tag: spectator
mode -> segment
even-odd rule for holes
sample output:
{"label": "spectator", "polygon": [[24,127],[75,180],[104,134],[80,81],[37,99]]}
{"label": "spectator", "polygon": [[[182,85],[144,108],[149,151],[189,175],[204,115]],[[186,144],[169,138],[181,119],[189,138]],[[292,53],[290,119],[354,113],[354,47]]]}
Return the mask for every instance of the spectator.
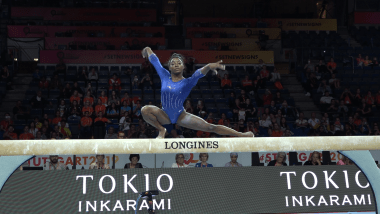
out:
{"label": "spectator", "polygon": [[60,59],[60,62],[56,65],[55,74],[66,74],[66,64],[62,61],[64,60]]}
{"label": "spectator", "polygon": [[324,111],[326,107],[327,108],[326,111],[330,113],[331,116],[332,113],[336,113],[338,109],[338,107],[335,99],[332,99],[330,105],[328,104],[322,105],[321,107]]}
{"label": "spectator", "polygon": [[42,77],[39,82],[39,88],[42,89],[48,89],[49,87],[49,82],[47,81],[45,76],[42,76]]}
{"label": "spectator", "polygon": [[365,99],[362,99],[362,104],[357,108],[357,112],[359,112],[359,113],[362,117],[366,117],[371,116],[371,114],[372,110],[370,105],[368,105]]}
{"label": "spectator", "polygon": [[130,50],[130,46],[128,42],[126,40],[125,43],[121,46],[121,50]]}
{"label": "spectator", "polygon": [[354,96],[353,95],[348,88],[345,88],[345,89],[342,93],[340,97],[340,98],[344,103],[346,105],[351,105],[353,100],[354,100]]}
{"label": "spectator", "polygon": [[79,87],[78,83],[76,80],[73,84],[73,87],[71,88],[73,92],[77,91],[78,92],[78,96],[81,98],[82,98],[84,94],[81,88],[82,87]]}
{"label": "spectator", "polygon": [[356,59],[358,67],[359,66],[363,66],[364,60],[361,55],[362,54],[358,54],[358,57]]}
{"label": "spectator", "polygon": [[91,128],[93,121],[91,117],[90,118],[90,113],[89,111],[85,111],[84,113],[84,117],[82,117],[80,121],[81,127],[80,131],[83,139],[87,139],[92,136],[91,132],[92,132]]}
{"label": "spectator", "polygon": [[83,66],[81,70],[79,72],[78,70],[77,79],[78,81],[82,81],[86,83],[84,84],[86,84],[88,80],[87,67],[88,66]]}
{"label": "spectator", "polygon": [[60,123],[61,125],[59,129],[59,131],[63,136],[65,138],[71,138],[72,136],[70,129],[66,127],[66,121],[64,120],[63,119]]}
{"label": "spectator", "polygon": [[285,132],[288,128],[289,130],[289,127],[286,122],[286,118],[284,117],[283,116],[280,120],[280,129]]}
{"label": "spectator", "polygon": [[176,163],[173,163],[171,168],[180,168],[187,167],[189,166],[185,164],[184,161],[184,154],[182,153],[177,153],[175,157]]}
{"label": "spectator", "polygon": [[221,87],[224,91],[224,89],[228,89],[232,88],[232,83],[230,79],[228,79],[228,75],[226,74],[225,74],[223,79],[221,79]]}
{"label": "spectator", "polygon": [[110,107],[108,108],[107,112],[107,116],[113,118],[117,118],[119,115],[119,110],[117,108],[115,103],[112,103]]}
{"label": "spectator", "polygon": [[43,97],[42,96],[42,92],[40,91],[38,91],[36,96],[34,96],[30,101],[30,105],[31,103],[32,108],[44,108],[44,107],[46,104],[47,103],[45,98]]}
{"label": "spectator", "polygon": [[241,91],[241,93],[239,97],[240,102],[242,103],[246,103],[246,99],[249,99],[250,98],[249,95],[248,96],[243,88]]}
{"label": "spectator", "polygon": [[94,97],[93,93],[94,94],[96,94],[95,90],[97,90],[93,88],[91,83],[89,82],[88,81],[86,88],[85,89],[86,95],[89,90],[91,92],[91,96]]}
{"label": "spectator", "polygon": [[266,65],[265,64],[260,72],[260,79],[262,80],[262,84],[265,88],[266,85],[266,82],[270,80],[270,76],[271,76],[268,70],[267,69]]}
{"label": "spectator", "polygon": [[30,133],[35,137],[36,137],[38,130],[35,126],[35,124],[33,120],[31,123],[30,121],[29,129],[29,133]]}
{"label": "spectator", "polygon": [[326,80],[322,80],[322,81],[319,86],[317,92],[318,93],[326,94],[325,93],[327,92],[332,93],[332,91],[329,85],[326,84]]}
{"label": "spectator", "polygon": [[[45,140],[42,138],[42,134],[39,130],[38,132],[37,130],[35,138],[33,139],[38,140]],[[56,136],[56,135],[55,134],[55,136]],[[52,136],[52,138],[53,138],[53,137]]]}
{"label": "spectator", "polygon": [[372,95],[371,91],[368,91],[367,94],[364,99],[366,100],[366,104],[369,105],[374,105],[375,104],[375,100],[373,96]]}
{"label": "spectator", "polygon": [[304,114],[302,111],[300,114],[299,112],[299,117],[296,121],[296,128],[300,128],[305,129],[307,127],[308,123],[308,121],[304,118]]}
{"label": "spectator", "polygon": [[230,153],[230,155],[231,161],[225,164],[225,167],[242,167],[242,164],[238,163],[237,161],[238,157],[238,153]]}
{"label": "spectator", "polygon": [[336,118],[335,123],[333,125],[333,131],[337,137],[337,135],[341,135],[339,134],[344,131],[344,127],[342,123],[341,123],[339,118]]}
{"label": "spectator", "polygon": [[341,156],[343,156],[341,160],[338,161],[336,165],[354,165],[354,164],[350,159],[343,155]]}
{"label": "spectator", "polygon": [[343,100],[342,101],[341,99],[340,104],[338,108],[338,114],[339,112],[340,116],[344,116],[344,117],[348,114],[349,110],[347,106],[345,104]]}
{"label": "spectator", "polygon": [[307,165],[322,165],[321,160],[321,154],[319,152],[315,151],[314,151],[311,156],[310,159],[303,164],[304,166]]}
{"label": "spectator", "polygon": [[73,101],[77,101],[75,102],[80,103],[81,101],[81,99],[77,90],[74,90],[74,92],[72,96],[70,98],[70,102],[73,103]]}
{"label": "spectator", "polygon": [[324,95],[324,97],[323,95],[320,99],[320,103],[322,108],[327,109],[327,105],[328,107],[330,103],[331,104],[332,99],[333,101],[333,97],[330,96],[330,92],[328,91],[326,91]]}
{"label": "spectator", "polygon": [[320,125],[320,122],[318,118],[316,118],[316,113],[314,112],[312,112],[311,117],[308,121],[309,126],[313,129],[316,130],[317,130]]}
{"label": "spectator", "polygon": [[38,128],[40,130],[42,127],[42,123],[40,122],[38,117],[35,117],[34,120],[36,128]]}
{"label": "spectator", "polygon": [[138,102],[137,100],[137,102],[136,106],[133,106],[133,117],[138,118],[142,117],[141,116],[141,111],[142,107],[139,100]]}
{"label": "spectator", "polygon": [[201,161],[200,163],[196,163],[195,167],[213,167],[213,165],[212,164],[208,164],[207,162],[209,157],[208,153],[200,153],[199,156],[199,160]]}
{"label": "spectator", "polygon": [[260,126],[266,128],[267,128],[272,125],[272,123],[269,117],[264,113],[265,114],[262,114],[261,120],[259,122]]}
{"label": "spectator", "polygon": [[33,134],[29,132],[29,126],[25,126],[24,128],[24,132],[25,133],[21,134],[20,133],[19,140],[29,140],[34,139],[34,138]]}
{"label": "spectator", "polygon": [[354,133],[350,126],[347,124],[345,126],[345,136],[350,136],[354,135]]}
{"label": "spectator", "polygon": [[354,103],[356,106],[360,106],[362,101],[362,97],[360,88],[359,87],[356,91],[356,93],[354,97]]}
{"label": "spectator", "polygon": [[101,98],[98,98],[98,100],[97,104],[95,108],[95,112],[97,116],[99,113],[100,112],[102,112],[103,116],[105,114],[106,108],[106,107],[102,102]]}
{"label": "spectator", "polygon": [[252,105],[250,99],[246,99],[245,105],[245,109],[246,119],[249,118],[253,118],[257,116],[257,112],[256,108]]}
{"label": "spectator", "polygon": [[101,111],[98,113],[98,117],[94,119],[96,120],[94,121],[95,123],[99,121],[100,122],[107,123],[111,123],[111,121],[104,117],[103,118],[103,114]]}
{"label": "spectator", "polygon": [[18,138],[17,133],[14,133],[14,130],[13,125],[9,125],[7,131],[5,131],[5,133],[3,135],[3,139],[6,140],[17,140]]}
{"label": "spectator", "polygon": [[11,117],[9,113],[5,113],[4,119],[5,118],[2,122],[1,120],[0,127],[0,128],[2,132],[6,132],[8,130],[9,126],[13,125],[13,120],[12,122]]}
{"label": "spectator", "polygon": [[132,110],[130,106],[127,105],[127,101],[125,99],[123,102],[123,105],[120,110],[121,115],[125,115],[125,111],[128,115],[131,114],[131,110]]}
{"label": "spectator", "polygon": [[214,124],[215,121],[214,120],[213,114],[214,113],[210,112],[207,117],[206,122],[213,124]]}
{"label": "spectator", "polygon": [[135,75],[133,80],[132,83],[132,89],[139,89],[139,84],[140,86],[138,77],[139,76]]}
{"label": "spectator", "polygon": [[78,105],[76,100],[74,100],[70,108],[69,113],[68,119],[71,120],[79,120],[82,118],[79,116],[83,115],[81,113],[81,107]]}
{"label": "spectator", "polygon": [[16,120],[17,119],[28,119],[29,117],[29,113],[27,108],[23,106],[21,101],[19,101],[21,100],[17,101],[16,105],[13,109],[13,114]]}
{"label": "spectator", "polygon": [[304,71],[305,70],[309,69],[310,71],[314,71],[315,66],[314,65],[313,63],[312,65],[310,58],[307,63],[304,67]]}
{"label": "spectator", "polygon": [[118,139],[125,139],[126,138],[124,132],[120,131],[118,133]]}
{"label": "spectator", "polygon": [[116,73],[114,73],[112,78],[110,78],[108,82],[109,86],[109,90],[116,90],[120,91],[121,89],[121,82],[120,77],[119,79]]}
{"label": "spectator", "polygon": [[371,129],[368,123],[366,118],[363,118],[362,124],[358,126],[358,128],[361,134],[363,134],[368,135],[371,131]]}
{"label": "spectator", "polygon": [[332,76],[330,80],[329,81],[330,88],[335,89],[339,89],[340,87],[340,80],[336,78],[336,75],[334,74],[332,74]]}
{"label": "spectator", "polygon": [[294,134],[288,129],[286,130],[285,131],[283,136],[286,137],[290,137]]}
{"label": "spectator", "polygon": [[97,162],[91,164],[89,168],[90,169],[110,169],[110,166],[108,164],[104,163],[105,161],[105,155],[103,154],[97,154],[96,156]]}
{"label": "spectator", "polygon": [[273,97],[273,101],[274,101],[276,106],[278,107],[282,107],[281,106],[284,100],[282,96],[281,95],[280,91],[277,91],[275,97]]}
{"label": "spectator", "polygon": [[94,69],[96,68],[91,68],[91,70],[89,74],[88,75],[88,80],[91,82],[95,82],[96,84],[96,88],[98,84],[98,74],[96,70]]}
{"label": "spectator", "polygon": [[272,122],[273,126],[273,128],[272,132],[271,137],[279,137],[283,136],[284,133],[283,132],[280,128],[280,126],[276,123],[273,124]]}
{"label": "spectator", "polygon": [[305,96],[311,96],[311,94],[312,90],[317,88],[317,83],[318,79],[316,78],[315,73],[311,73],[308,79],[307,79],[305,83],[303,83],[303,87],[304,87],[306,92]]}
{"label": "spectator", "polygon": [[224,121],[227,120],[229,124],[230,121],[226,118],[226,114],[224,113],[221,114],[221,119],[218,121],[218,125],[224,125]]}
{"label": "spectator", "polygon": [[108,100],[108,105],[110,106],[111,104],[115,104],[116,106],[120,106],[120,99],[118,96],[117,98],[116,91],[112,91],[111,94],[110,98]]}
{"label": "spectator", "polygon": [[372,61],[368,59],[370,58],[369,57],[368,54],[365,58],[364,62],[363,60],[363,65],[367,67],[367,66],[371,66],[372,65]]}
{"label": "spectator", "polygon": [[130,130],[131,119],[128,113],[128,111],[125,111],[124,114],[123,118],[122,116],[119,122],[120,128],[119,130],[122,130],[125,134],[126,137],[128,135],[128,131]]}
{"label": "spectator", "polygon": [[[54,127],[54,131],[51,133],[56,133],[56,137],[57,135],[56,139],[63,139],[64,136],[63,135],[60,131],[60,126],[56,125]],[[47,139],[46,138],[46,135],[45,138],[43,137],[42,135],[43,139]]]}
{"label": "spectator", "polygon": [[42,75],[38,68],[36,68],[34,73],[33,74],[33,79],[34,81],[38,81],[39,82],[42,76]]}
{"label": "spectator", "polygon": [[84,103],[88,102],[89,104],[89,106],[93,106],[94,104],[94,97],[93,97],[91,92],[89,89],[86,93],[86,95],[83,99],[83,103]]}
{"label": "spectator", "polygon": [[1,73],[1,80],[5,82],[6,82],[6,89],[9,90],[14,90],[12,86],[12,78],[8,69],[8,66],[4,65],[6,66],[3,66],[3,69]]}
{"label": "spectator", "polygon": [[132,138],[133,134],[134,136],[136,132],[136,126],[134,125],[130,125],[130,129],[128,131],[127,138]]}
{"label": "spectator", "polygon": [[379,66],[379,60],[378,62],[377,57],[374,57],[372,61],[372,68]]}
{"label": "spectator", "polygon": [[104,139],[117,139],[118,137],[118,135],[114,132],[114,130],[115,132],[114,127],[110,126],[108,130],[108,134],[105,135]]}
{"label": "spectator", "polygon": [[264,106],[269,105],[270,105],[271,101],[272,101],[273,97],[269,89],[266,89],[265,94],[263,96],[263,104]]}
{"label": "spectator", "polygon": [[329,63],[327,63],[327,67],[328,71],[332,74],[336,73],[336,69],[337,65],[334,61],[334,57],[333,59],[332,56]]}
{"label": "spectator", "polygon": [[253,91],[253,85],[252,80],[249,79],[249,75],[245,75],[245,79],[243,79],[241,85],[242,83],[242,88],[249,93],[252,91]]}
{"label": "spectator", "polygon": [[234,92],[232,92],[231,91],[230,96],[228,99],[228,105],[231,110],[234,106],[235,104],[236,97]]}
{"label": "spectator", "polygon": [[64,117],[68,111],[68,110],[65,104],[65,100],[61,99],[63,100],[60,100],[60,103],[57,110],[60,112],[60,117]]}
{"label": "spectator", "polygon": [[61,92],[61,93],[60,97],[63,98],[70,98],[72,96],[73,92],[69,83],[67,83],[65,87]]}
{"label": "spectator", "polygon": [[130,163],[125,164],[124,169],[135,168],[143,168],[142,164],[137,162],[141,159],[140,158],[139,154],[130,154],[129,157]]}
{"label": "spectator", "polygon": [[186,57],[186,61],[185,66],[187,73],[189,74],[193,73],[194,69],[195,59],[194,57]]}
{"label": "spectator", "polygon": [[68,170],[68,168],[65,164],[58,161],[59,158],[58,155],[51,155],[49,156],[50,162],[48,160],[44,165],[44,170]]}
{"label": "spectator", "polygon": [[84,107],[82,109],[82,115],[84,116],[86,113],[87,111],[89,114],[89,116],[92,116],[94,111],[93,107],[90,105],[90,101],[88,100],[84,103]]}
{"label": "spectator", "polygon": [[327,67],[325,64],[323,60],[319,60],[319,64],[317,65],[318,69],[319,72],[322,73],[327,73],[328,72]]}
{"label": "spectator", "polygon": [[240,117],[244,117],[245,119],[245,105],[241,104],[239,99],[235,99],[235,104],[232,110],[233,114],[233,121],[236,122],[242,118]]}
{"label": "spectator", "polygon": [[193,114],[194,114],[194,109],[193,108],[190,100],[186,100],[185,105],[184,107],[186,112]]}
{"label": "spectator", "polygon": [[143,89],[153,89],[154,85],[153,86],[153,82],[148,73],[141,79],[140,86],[140,88]]}
{"label": "spectator", "polygon": [[202,111],[207,112],[207,110],[204,104],[203,100],[199,100],[197,104],[197,106],[194,110],[194,115],[196,115],[200,116]]}
{"label": "spectator", "polygon": [[269,110],[271,114],[276,114],[277,112],[277,108],[275,104],[275,102],[276,101],[272,100],[269,107]]}
{"label": "spectator", "polygon": [[141,68],[142,73],[152,73],[153,69],[153,67],[148,58],[145,58],[144,62],[142,63]]}
{"label": "spectator", "polygon": [[271,77],[270,81],[272,82],[276,82],[281,80],[281,76],[277,69],[275,67],[273,71],[271,74],[272,77]]}
{"label": "spectator", "polygon": [[287,158],[287,157],[285,152],[278,152],[275,160],[270,161],[267,166],[287,166],[286,162]]}
{"label": "spectator", "polygon": [[99,99],[101,99],[101,103],[107,107],[108,103],[108,97],[106,96],[106,92],[105,91],[101,91],[101,95],[100,95]]}
{"label": "spectator", "polygon": [[128,106],[130,106],[132,102],[132,100],[129,96],[128,92],[125,92],[123,97],[121,99],[122,104],[125,100],[126,101]]}
{"label": "spectator", "polygon": [[49,89],[52,90],[60,90],[62,89],[62,85],[61,80],[60,80],[58,75],[54,75],[52,81],[51,79],[49,86],[50,84]]}

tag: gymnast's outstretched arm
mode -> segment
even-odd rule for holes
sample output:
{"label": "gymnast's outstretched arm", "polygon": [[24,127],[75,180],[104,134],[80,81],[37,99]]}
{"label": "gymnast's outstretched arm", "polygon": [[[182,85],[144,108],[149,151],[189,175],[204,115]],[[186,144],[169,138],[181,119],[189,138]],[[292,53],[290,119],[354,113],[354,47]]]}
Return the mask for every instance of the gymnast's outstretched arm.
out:
{"label": "gymnast's outstretched arm", "polygon": [[207,74],[209,70],[211,70],[217,74],[217,69],[225,70],[225,65],[221,65],[220,63],[222,63],[222,60],[219,61],[215,63],[210,63],[201,68],[201,72],[204,76],[205,75]]}
{"label": "gymnast's outstretched arm", "polygon": [[169,77],[170,75],[169,71],[168,71],[164,68],[162,66],[158,58],[153,52],[150,47],[147,47],[142,50],[142,54],[143,58],[148,58],[151,63],[152,63],[161,79]]}

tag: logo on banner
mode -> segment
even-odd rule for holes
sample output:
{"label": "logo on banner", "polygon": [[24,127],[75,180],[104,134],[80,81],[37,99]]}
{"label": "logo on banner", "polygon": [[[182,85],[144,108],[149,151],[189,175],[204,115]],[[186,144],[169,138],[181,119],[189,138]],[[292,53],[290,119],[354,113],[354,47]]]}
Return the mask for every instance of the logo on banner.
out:
{"label": "logo on banner", "polygon": [[61,52],[57,52],[57,58],[61,60],[64,59],[79,59],[79,56],[77,56],[71,53],[68,53],[66,56],[64,52],[60,51]]}
{"label": "logo on banner", "polygon": [[165,149],[215,149],[219,148],[218,141],[194,141],[181,142],[174,141],[172,142],[165,142]]}

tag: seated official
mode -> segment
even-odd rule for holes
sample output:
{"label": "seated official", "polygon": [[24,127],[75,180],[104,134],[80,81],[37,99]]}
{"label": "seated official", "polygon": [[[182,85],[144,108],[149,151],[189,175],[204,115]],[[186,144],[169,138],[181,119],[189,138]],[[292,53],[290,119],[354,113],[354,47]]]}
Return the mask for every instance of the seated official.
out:
{"label": "seated official", "polygon": [[273,160],[268,163],[268,166],[287,166],[286,162],[287,158],[287,157],[285,152],[279,152],[278,151],[276,160]]}
{"label": "seated official", "polygon": [[99,154],[97,155],[96,156],[97,161],[96,163],[92,163],[89,168],[90,169],[110,169],[110,166],[109,165],[104,163],[105,155],[103,154]]}
{"label": "seated official", "polygon": [[182,153],[177,153],[175,157],[176,163],[173,163],[171,168],[180,168],[187,167],[189,166],[185,164],[184,161],[184,154]]}
{"label": "seated official", "polygon": [[196,164],[195,167],[213,167],[213,165],[212,164],[208,164],[207,162],[209,157],[208,153],[200,153],[199,156],[199,160],[201,160],[201,162]]}
{"label": "seated official", "polygon": [[312,154],[312,155],[309,160],[304,163],[303,165],[323,165],[321,161],[321,154],[319,152],[315,151]]}
{"label": "seated official", "polygon": [[138,163],[138,162],[140,158],[139,154],[130,154],[129,158],[130,162],[130,163],[125,164],[124,169],[131,168],[143,168],[142,164],[140,163]]}
{"label": "seated official", "polygon": [[230,153],[230,155],[231,161],[225,164],[225,167],[242,167],[242,164],[241,164],[237,162],[238,154],[239,153]]}

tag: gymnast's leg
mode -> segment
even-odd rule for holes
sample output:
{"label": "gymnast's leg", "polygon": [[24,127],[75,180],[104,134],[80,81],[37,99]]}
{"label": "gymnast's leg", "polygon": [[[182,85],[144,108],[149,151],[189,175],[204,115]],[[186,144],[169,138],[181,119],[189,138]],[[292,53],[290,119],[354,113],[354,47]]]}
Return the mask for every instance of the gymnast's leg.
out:
{"label": "gymnast's leg", "polygon": [[159,130],[159,134],[157,138],[156,139],[166,138],[165,137],[166,129],[161,125],[171,124],[171,122],[169,116],[161,109],[155,106],[151,105],[146,105],[141,109],[141,113],[145,121]]}
{"label": "gymnast's leg", "polygon": [[217,125],[211,124],[199,117],[184,111],[183,111],[179,117],[177,121],[177,124],[183,127],[195,130],[200,130],[206,132],[212,132],[216,133],[220,135],[228,135],[240,137],[254,137],[254,134],[251,132],[247,132],[243,133],[235,131],[235,130],[222,125]]}

